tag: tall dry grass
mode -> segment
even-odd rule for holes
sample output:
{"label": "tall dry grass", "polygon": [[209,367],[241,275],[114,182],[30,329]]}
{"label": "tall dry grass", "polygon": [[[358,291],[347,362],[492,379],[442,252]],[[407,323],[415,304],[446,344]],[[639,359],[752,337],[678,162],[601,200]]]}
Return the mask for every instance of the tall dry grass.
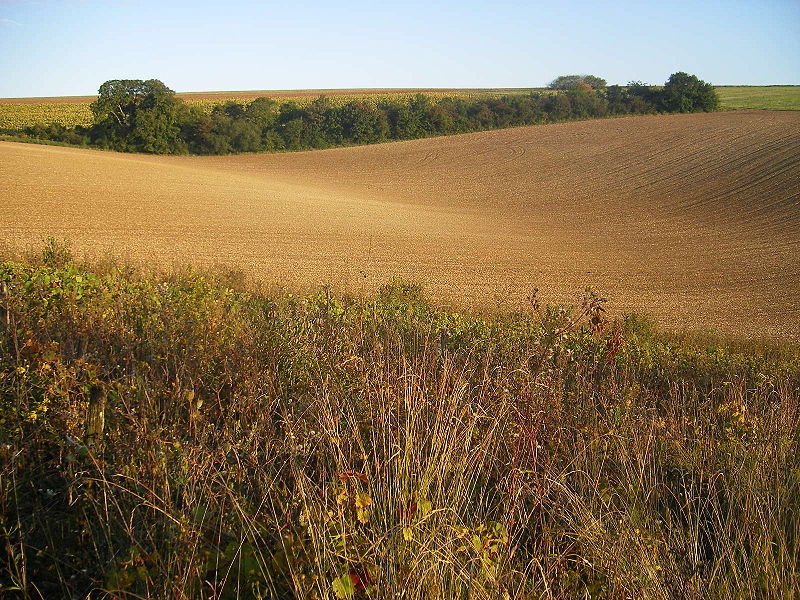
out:
{"label": "tall dry grass", "polygon": [[[115,264],[76,265],[65,247],[50,243],[41,259],[5,262],[0,268],[0,498],[4,552],[0,574],[4,595],[34,598],[795,598],[800,588],[800,361],[793,346],[764,351],[668,338],[639,318],[607,323],[600,298],[590,293],[581,308],[541,308],[533,297],[530,311],[487,319],[432,309],[415,286],[393,282],[372,298],[337,297],[328,290],[302,297],[246,291],[237,278],[208,274],[156,275]],[[87,439],[87,420],[103,397],[103,435]]]}

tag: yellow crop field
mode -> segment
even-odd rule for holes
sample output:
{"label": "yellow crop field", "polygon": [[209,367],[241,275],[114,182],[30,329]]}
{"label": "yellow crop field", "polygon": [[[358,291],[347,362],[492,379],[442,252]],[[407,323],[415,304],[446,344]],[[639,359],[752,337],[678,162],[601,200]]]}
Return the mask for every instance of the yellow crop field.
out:
{"label": "yellow crop field", "polygon": [[100,256],[110,253],[168,267],[180,258],[200,266],[225,264],[260,279],[307,289],[326,282],[345,289],[372,290],[395,275],[421,283],[436,300],[474,307],[521,306],[534,285],[547,300],[570,302],[589,284],[605,293],[616,311],[644,311],[674,329],[713,329],[734,334],[800,339],[796,316],[800,311],[800,112],[729,111],[709,114],[645,116],[520,128],[377,145],[308,152],[207,157],[154,157],[0,142],[0,194],[4,200],[0,245],[36,244],[48,236],[70,239],[78,253]]}
{"label": "yellow crop field", "polygon": [[89,108],[89,102],[62,103],[58,102],[35,102],[6,103],[0,102],[0,129],[20,130],[34,125],[56,123],[67,127],[84,126],[92,125],[92,114]]}
{"label": "yellow crop field", "polygon": [[[230,101],[246,104],[259,97],[270,97],[280,102],[292,101],[302,107],[308,105],[321,95],[325,95],[333,105],[340,105],[352,101],[363,101],[374,105],[382,100],[408,101],[418,93],[423,93],[435,101],[442,98],[455,96],[467,98],[497,96],[508,93],[528,93],[520,90],[342,90],[314,90],[308,91],[189,93],[177,95],[191,105],[197,106],[209,113],[215,106]],[[92,114],[89,107],[94,97],[70,98],[22,99],[0,99],[0,130],[19,130],[39,124],[56,123],[67,127],[92,125]]]}

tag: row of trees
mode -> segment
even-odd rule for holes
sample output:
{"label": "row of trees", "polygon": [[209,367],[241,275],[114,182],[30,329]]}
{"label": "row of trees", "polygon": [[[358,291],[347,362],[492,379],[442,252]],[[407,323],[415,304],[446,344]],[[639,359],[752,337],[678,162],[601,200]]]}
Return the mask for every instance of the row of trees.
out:
{"label": "row of trees", "polygon": [[611,112],[617,114],[623,113],[660,112],[710,112],[719,109],[719,100],[715,88],[709,83],[700,80],[697,76],[682,72],[678,72],[671,75],[663,87],[650,86],[639,81],[631,82],[624,87],[618,85],[608,86],[606,80],[593,75],[563,75],[552,81],[549,86],[553,90],[567,91],[584,89],[604,93]]}
{"label": "row of trees", "polygon": [[53,126],[34,128],[28,134],[73,143],[82,142],[114,150],[163,154],[218,154],[280,150],[295,150],[381,142],[533,124],[602,117],[607,115],[716,110],[718,102],[714,88],[691,74],[675,73],[662,88],[635,82],[625,86],[608,86],[601,77],[583,75],[559,77],[550,85],[553,91],[475,99],[452,97],[435,101],[421,93],[409,100],[387,99],[374,104],[358,100],[336,105],[323,95],[302,108],[294,102],[278,103],[268,98],[259,98],[247,104],[230,101],[214,107],[210,114],[177,98],[174,92],[158,80],[112,80],[103,84],[92,107],[95,123],[89,128],[69,130]]}

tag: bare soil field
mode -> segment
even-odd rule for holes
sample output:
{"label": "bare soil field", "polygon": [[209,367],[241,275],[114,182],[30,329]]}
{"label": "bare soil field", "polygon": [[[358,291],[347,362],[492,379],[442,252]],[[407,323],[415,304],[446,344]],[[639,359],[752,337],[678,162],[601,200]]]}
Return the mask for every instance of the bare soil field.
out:
{"label": "bare soil field", "polygon": [[2,142],[0,146],[1,243],[12,248],[40,244],[47,235],[71,240],[77,255],[102,256],[108,253],[159,266],[216,264],[239,269],[259,280],[306,289],[323,283],[365,292],[396,276],[421,283],[435,301],[474,308],[521,307],[534,285],[546,301],[575,302],[588,284],[607,295],[613,312],[642,311],[672,329],[706,330],[745,336],[800,340],[800,113],[740,111],[709,114],[636,117],[541,126],[325,151],[216,157],[155,157]]}

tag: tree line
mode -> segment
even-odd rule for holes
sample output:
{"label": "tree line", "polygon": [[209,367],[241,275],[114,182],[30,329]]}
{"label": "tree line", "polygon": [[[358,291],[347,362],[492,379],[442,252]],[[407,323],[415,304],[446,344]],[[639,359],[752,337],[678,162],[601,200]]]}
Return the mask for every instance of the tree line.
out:
{"label": "tree line", "polygon": [[159,80],[110,80],[100,86],[97,100],[90,105],[95,120],[91,127],[66,128],[55,124],[30,128],[24,132],[34,137],[122,151],[161,154],[209,154],[314,149],[411,139],[508,127],[603,117],[613,115],[708,111],[717,110],[719,101],[713,86],[687,73],[677,72],[662,86],[652,86],[637,82],[608,86],[602,78],[590,75],[563,75],[552,82],[548,91],[480,98],[446,97],[435,101],[422,93],[408,99],[387,98],[374,103],[358,100],[335,105],[323,95],[303,107],[292,101],[280,103],[264,96],[246,104],[232,101],[217,105],[209,113],[178,98],[172,90]]}

